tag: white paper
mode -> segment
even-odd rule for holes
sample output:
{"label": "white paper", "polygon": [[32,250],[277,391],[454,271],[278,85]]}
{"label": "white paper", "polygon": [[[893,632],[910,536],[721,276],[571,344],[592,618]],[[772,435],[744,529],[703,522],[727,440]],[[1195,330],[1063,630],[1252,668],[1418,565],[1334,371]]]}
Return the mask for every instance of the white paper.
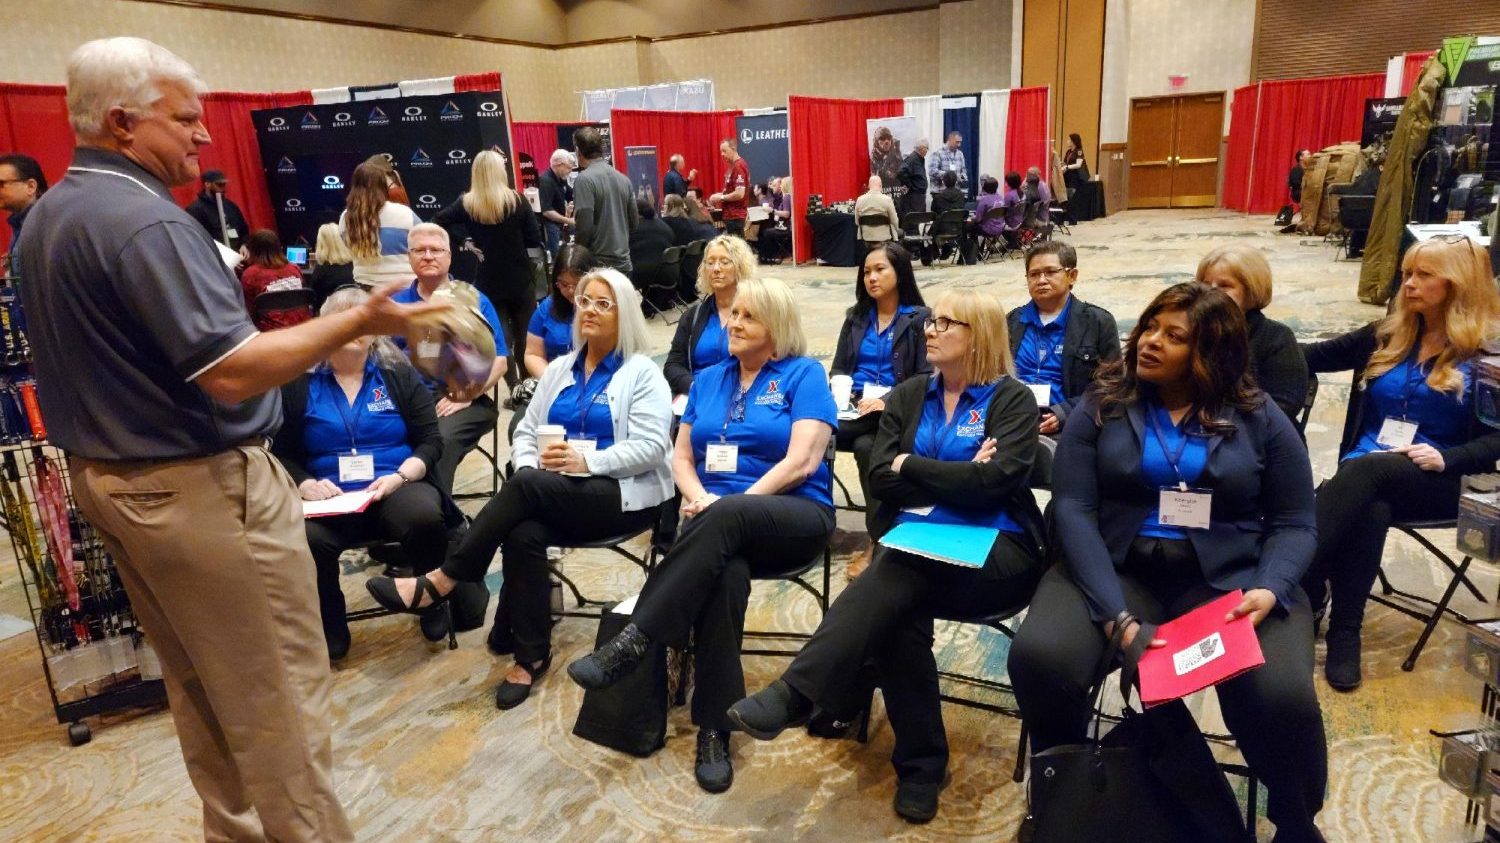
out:
{"label": "white paper", "polygon": [[1033,395],[1035,401],[1038,407],[1050,407],[1051,388],[1050,384],[1027,384]]}
{"label": "white paper", "polygon": [[902,512],[922,517],[930,516],[935,509],[935,505],[931,505],[920,507],[910,507],[902,508]]}
{"label": "white paper", "polygon": [[319,501],[303,501],[304,513],[305,518],[345,514],[357,512],[367,505],[373,498],[373,493],[368,491],[359,491],[346,493],[327,499]]}
{"label": "white paper", "polygon": [[862,400],[872,400],[884,398],[892,389],[892,387],[881,385],[868,383],[863,387],[862,396]]}
{"label": "white paper", "polygon": [[611,613],[623,615],[632,615],[639,596],[638,594],[629,597],[619,603],[611,609]]}
{"label": "white paper", "polygon": [[688,400],[688,396],[684,394],[675,397],[672,402],[672,411],[675,416],[681,417],[685,412]]}

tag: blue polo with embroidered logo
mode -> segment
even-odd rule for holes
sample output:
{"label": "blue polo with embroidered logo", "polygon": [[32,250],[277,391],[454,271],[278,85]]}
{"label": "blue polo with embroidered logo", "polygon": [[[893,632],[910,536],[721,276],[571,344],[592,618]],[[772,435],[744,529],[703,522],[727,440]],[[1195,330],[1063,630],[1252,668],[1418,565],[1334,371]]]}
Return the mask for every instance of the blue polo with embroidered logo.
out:
{"label": "blue polo with embroidered logo", "polygon": [[338,458],[341,454],[371,454],[374,459],[374,477],[393,474],[413,452],[408,437],[408,430],[379,370],[372,359],[366,363],[363,383],[354,401],[350,403],[330,368],[322,366],[309,376],[303,443],[307,453],[306,468],[311,476],[332,481],[345,491],[359,490],[370,486],[371,480],[340,482]]}
{"label": "blue polo with embroidered logo", "polygon": [[1045,323],[1034,301],[1021,308],[1020,320],[1027,328],[1018,346],[1015,362],[1018,379],[1027,384],[1048,384],[1051,388],[1050,404],[1059,404],[1067,401],[1063,391],[1063,371],[1064,343],[1067,321],[1073,300],[1070,294],[1063,310],[1052,320]]}
{"label": "blue polo with embroidered logo", "polygon": [[568,439],[581,437],[593,439],[597,450],[607,449],[614,444],[614,428],[606,390],[614,375],[623,363],[623,356],[617,350],[600,361],[591,376],[586,378],[584,373],[586,354],[579,352],[572,368],[572,382],[560,391],[549,408],[547,420],[549,424],[564,426]]}
{"label": "blue polo with embroidered logo", "polygon": [[[977,454],[986,437],[987,415],[991,399],[1000,382],[971,385],[961,393],[951,418],[946,417],[941,375],[936,373],[928,382],[912,453],[925,458],[946,461],[970,461]],[[914,521],[987,527],[1010,533],[1024,534],[1024,530],[1016,520],[1003,510],[962,508],[938,503],[927,513],[904,510],[897,515],[895,524]]]}

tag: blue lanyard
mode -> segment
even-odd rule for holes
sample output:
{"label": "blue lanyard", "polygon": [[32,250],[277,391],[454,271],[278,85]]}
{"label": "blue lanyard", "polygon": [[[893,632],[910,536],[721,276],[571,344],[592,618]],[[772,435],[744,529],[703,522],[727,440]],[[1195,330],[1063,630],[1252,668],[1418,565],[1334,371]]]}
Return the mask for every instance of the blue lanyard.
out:
{"label": "blue lanyard", "polygon": [[877,339],[877,352],[876,375],[883,380],[878,385],[884,385],[884,368],[889,367],[891,376],[890,381],[895,382],[894,360],[894,333],[895,323],[901,315],[899,308],[884,332],[879,329],[879,315],[872,310],[871,317],[870,330],[874,331]]}
{"label": "blue lanyard", "polygon": [[[595,399],[606,389],[611,378],[608,373],[604,373],[604,377],[600,377],[604,362],[602,360],[591,377],[584,376],[584,383],[580,385],[575,398],[575,415],[579,417],[579,436],[587,435],[587,418]],[[598,382],[598,387],[590,392],[589,384]]]}
{"label": "blue lanyard", "polygon": [[351,453],[357,454],[357,439],[358,421],[363,413],[365,404],[365,391],[368,384],[368,376],[363,377],[361,384],[355,398],[352,419],[350,414],[349,401],[336,377],[329,372],[335,388],[335,403],[348,434],[351,447]]}
{"label": "blue lanyard", "polygon": [[1181,489],[1185,490],[1187,485],[1179,467],[1180,461],[1188,442],[1189,433],[1186,429],[1182,430],[1182,440],[1174,453],[1168,453],[1168,447],[1161,429],[1158,412],[1166,412],[1164,408],[1153,407],[1148,407],[1148,419],[1153,433],[1162,449],[1163,454],[1176,475]]}

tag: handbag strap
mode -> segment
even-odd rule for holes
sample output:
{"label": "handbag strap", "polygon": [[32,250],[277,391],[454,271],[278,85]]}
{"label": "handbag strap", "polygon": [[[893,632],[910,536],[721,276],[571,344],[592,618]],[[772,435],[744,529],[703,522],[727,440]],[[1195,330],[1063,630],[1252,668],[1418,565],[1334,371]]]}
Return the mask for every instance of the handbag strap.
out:
{"label": "handbag strap", "polygon": [[1098,747],[1102,717],[1102,710],[1101,706],[1105,681],[1114,668],[1114,663],[1122,648],[1125,630],[1138,620],[1127,610],[1122,610],[1116,618],[1110,639],[1096,666],[1089,696],[1092,708],[1092,733],[1091,742]]}

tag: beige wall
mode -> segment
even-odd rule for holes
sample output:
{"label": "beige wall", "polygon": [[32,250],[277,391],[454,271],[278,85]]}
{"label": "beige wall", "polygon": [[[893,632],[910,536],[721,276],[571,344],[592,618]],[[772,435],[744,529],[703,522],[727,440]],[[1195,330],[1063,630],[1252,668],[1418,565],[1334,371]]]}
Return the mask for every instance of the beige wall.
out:
{"label": "beige wall", "polygon": [[660,37],[695,32],[705,32],[848,15],[882,12],[931,5],[934,0],[557,0],[566,9],[567,41],[574,42],[630,36]]}
{"label": "beige wall", "polygon": [[526,42],[553,44],[565,41],[567,14],[557,0],[212,0],[215,4],[308,15],[343,20],[357,20],[383,25],[412,27],[448,33],[458,33]]}
{"label": "beige wall", "polygon": [[991,89],[1005,89],[1015,86],[1011,77],[1013,47],[1016,41],[1013,31],[1013,8],[1021,0],[967,0],[942,4],[938,9],[940,49],[938,53],[939,75],[937,88],[925,93],[968,93]]}

